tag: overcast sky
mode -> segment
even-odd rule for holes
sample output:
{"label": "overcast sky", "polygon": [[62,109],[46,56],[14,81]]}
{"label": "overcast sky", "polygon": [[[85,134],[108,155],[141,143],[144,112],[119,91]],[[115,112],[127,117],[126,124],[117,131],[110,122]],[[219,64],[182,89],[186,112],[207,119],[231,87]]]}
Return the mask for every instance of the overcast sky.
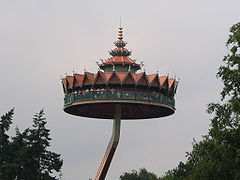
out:
{"label": "overcast sky", "polygon": [[66,73],[71,74],[73,70],[82,74],[84,69],[92,72],[97,72],[96,61],[109,57],[108,50],[114,48],[113,41],[117,40],[117,32],[121,16],[124,33],[124,40],[128,42],[127,48],[132,51],[131,57],[139,62],[143,61],[148,75],[159,71],[161,75],[177,76],[180,80],[176,98],[176,113],[169,117],[150,120],[130,121],[122,121],[120,142],[106,179],[111,180],[116,180],[123,172],[144,167],[160,176],[168,170],[177,166],[180,161],[184,161],[186,152],[191,150],[193,138],[200,140],[202,135],[208,133],[210,116],[205,112],[207,103],[218,101],[221,88],[221,81],[215,77],[218,67],[222,64],[222,60],[227,51],[225,44],[229,34],[229,28],[240,20],[240,0],[181,0],[141,0],[122,1],[104,0],[100,1],[94,0],[85,1],[76,0],[0,0],[0,79],[1,83],[0,98],[0,115],[15,107],[14,124],[11,131],[17,126],[22,130],[32,125],[32,115],[44,107],[52,139],[51,150],[61,154],[64,160],[63,175],[66,180],[87,180],[94,177],[111,135],[112,120],[99,120],[69,115],[63,112],[63,92],[60,77]]}

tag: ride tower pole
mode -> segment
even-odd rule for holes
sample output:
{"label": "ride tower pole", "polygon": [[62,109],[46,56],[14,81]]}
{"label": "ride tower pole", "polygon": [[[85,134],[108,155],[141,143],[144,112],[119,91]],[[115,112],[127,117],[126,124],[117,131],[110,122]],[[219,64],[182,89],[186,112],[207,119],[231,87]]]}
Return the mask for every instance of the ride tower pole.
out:
{"label": "ride tower pole", "polygon": [[115,113],[113,123],[112,135],[111,137],[108,145],[103,158],[99,166],[95,177],[94,180],[105,180],[105,178],[107,174],[109,168],[113,157],[119,141],[120,136],[121,118],[121,106],[120,104],[116,104],[115,107]]}

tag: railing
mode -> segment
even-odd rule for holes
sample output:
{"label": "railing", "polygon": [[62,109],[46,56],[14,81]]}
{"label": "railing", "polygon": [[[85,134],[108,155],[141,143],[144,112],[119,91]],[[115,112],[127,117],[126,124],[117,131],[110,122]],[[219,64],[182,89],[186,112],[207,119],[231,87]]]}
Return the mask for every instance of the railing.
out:
{"label": "railing", "polygon": [[154,92],[142,92],[134,91],[116,90],[98,90],[94,91],[74,92],[73,93],[65,95],[64,101],[65,105],[72,104],[70,103],[82,101],[97,100],[136,100],[152,102],[164,104],[174,107],[175,107],[175,101],[173,97]]}

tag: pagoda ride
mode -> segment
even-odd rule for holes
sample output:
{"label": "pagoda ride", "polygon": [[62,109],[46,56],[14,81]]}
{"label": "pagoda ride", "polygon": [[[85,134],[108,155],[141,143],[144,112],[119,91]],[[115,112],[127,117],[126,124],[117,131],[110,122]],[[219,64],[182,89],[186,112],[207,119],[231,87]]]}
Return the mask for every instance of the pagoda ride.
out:
{"label": "pagoda ride", "polygon": [[96,74],[88,72],[84,72],[84,74],[79,74],[75,73],[71,76],[67,76],[62,79],[63,88],[65,96],[64,101],[64,111],[67,113],[78,116],[102,119],[113,119],[113,128],[111,138],[94,180],[104,180],[106,176],[119,141],[120,131],[121,119],[128,120],[132,120],[156,118],[168,116],[175,112],[175,103],[174,96],[176,92],[178,81],[174,78],[169,78],[169,76],[159,76],[159,73],[148,75],[142,70],[142,63],[138,63],[129,57],[132,52],[125,48],[127,43],[123,40],[123,29],[120,25],[117,41],[114,42],[116,48],[109,52],[111,57],[105,60],[98,61],[99,70]]}

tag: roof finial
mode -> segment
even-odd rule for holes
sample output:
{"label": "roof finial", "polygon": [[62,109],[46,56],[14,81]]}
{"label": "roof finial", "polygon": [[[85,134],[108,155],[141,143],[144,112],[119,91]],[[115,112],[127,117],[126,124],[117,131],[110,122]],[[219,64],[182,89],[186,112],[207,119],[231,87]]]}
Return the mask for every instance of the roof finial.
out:
{"label": "roof finial", "polygon": [[118,36],[118,39],[122,41],[123,37],[123,33],[122,29],[123,29],[121,25],[121,16],[120,19],[120,24]]}
{"label": "roof finial", "polygon": [[122,27],[121,24],[121,15],[120,18],[120,27]]}

